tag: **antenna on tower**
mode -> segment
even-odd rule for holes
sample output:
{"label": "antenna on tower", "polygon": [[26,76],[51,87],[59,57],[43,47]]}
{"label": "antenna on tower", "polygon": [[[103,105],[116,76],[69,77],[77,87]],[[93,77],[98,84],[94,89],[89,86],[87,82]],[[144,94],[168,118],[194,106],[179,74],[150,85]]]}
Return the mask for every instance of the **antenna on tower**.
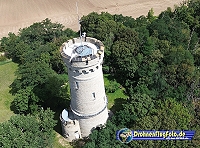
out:
{"label": "antenna on tower", "polygon": [[78,6],[78,2],[76,2],[77,13],[78,21],[79,29],[81,42],[81,47],[82,45],[82,38],[81,25],[81,21],[79,17]]}

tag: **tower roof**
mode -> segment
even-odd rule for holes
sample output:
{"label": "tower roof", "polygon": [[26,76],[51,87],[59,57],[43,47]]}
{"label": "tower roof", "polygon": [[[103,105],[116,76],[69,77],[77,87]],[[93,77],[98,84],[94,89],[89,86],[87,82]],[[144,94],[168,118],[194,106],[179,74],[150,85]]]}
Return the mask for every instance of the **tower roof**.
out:
{"label": "tower roof", "polygon": [[68,61],[81,61],[90,60],[100,56],[103,52],[104,51],[104,47],[102,42],[94,38],[89,37],[85,37],[84,40],[80,38],[74,38],[69,40],[64,43],[63,44],[60,49],[61,53],[61,55],[65,58],[70,60]]}
{"label": "tower roof", "polygon": [[65,108],[62,112],[61,116],[64,121],[69,121],[68,114],[68,112]]}
{"label": "tower roof", "polygon": [[96,54],[99,49],[97,46],[91,43],[87,42],[84,42],[80,43],[75,43],[71,45],[69,45],[66,43],[63,49],[64,53],[72,58],[69,59],[73,59],[75,57],[84,57]]}

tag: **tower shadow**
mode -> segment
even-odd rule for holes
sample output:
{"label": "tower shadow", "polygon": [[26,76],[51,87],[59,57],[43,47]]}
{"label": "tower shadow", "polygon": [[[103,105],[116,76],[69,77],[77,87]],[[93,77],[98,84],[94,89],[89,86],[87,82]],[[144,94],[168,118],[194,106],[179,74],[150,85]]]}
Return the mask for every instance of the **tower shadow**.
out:
{"label": "tower shadow", "polygon": [[57,110],[54,115],[54,120],[58,121],[57,122],[56,126],[54,128],[55,131],[61,135],[62,135],[62,130],[60,118],[60,114],[62,113],[62,109],[58,110]]}
{"label": "tower shadow", "polygon": [[127,99],[121,98],[116,98],[114,101],[114,105],[109,109],[114,113],[122,109],[123,107],[123,103],[124,105],[127,101]]}

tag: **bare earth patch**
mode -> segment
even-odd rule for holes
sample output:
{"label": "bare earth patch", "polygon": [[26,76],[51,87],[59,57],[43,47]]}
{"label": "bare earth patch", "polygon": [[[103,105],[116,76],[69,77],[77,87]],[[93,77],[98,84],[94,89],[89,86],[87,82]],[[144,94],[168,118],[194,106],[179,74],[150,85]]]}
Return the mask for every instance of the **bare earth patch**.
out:
{"label": "bare earth patch", "polygon": [[76,2],[78,2],[79,10],[79,15],[82,16],[94,11],[99,13],[103,11],[108,12],[112,14],[122,14],[125,16],[131,16],[135,18],[143,15],[147,15],[148,12],[152,7],[156,15],[157,15],[168,7],[174,8],[174,5],[178,5],[184,0],[124,0],[82,0],[78,0],[74,1],[70,0],[33,0],[29,1],[25,0],[19,0],[15,1],[11,0],[7,0],[5,1],[0,1],[0,38],[7,35],[10,32],[17,33],[21,27],[22,28],[27,27],[36,22],[42,21],[46,18],[50,18],[54,22],[58,22],[71,29],[76,30],[78,29],[77,21],[76,6]]}

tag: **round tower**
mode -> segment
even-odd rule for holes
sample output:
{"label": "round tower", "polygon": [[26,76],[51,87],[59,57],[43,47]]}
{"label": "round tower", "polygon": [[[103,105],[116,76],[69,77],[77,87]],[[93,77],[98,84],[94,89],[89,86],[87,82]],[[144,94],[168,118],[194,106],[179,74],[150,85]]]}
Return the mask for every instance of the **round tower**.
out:
{"label": "round tower", "polygon": [[68,72],[70,88],[71,99],[70,108],[75,120],[79,121],[80,131],[81,137],[87,137],[91,132],[91,130],[106,123],[108,117],[107,102],[107,98],[105,92],[103,76],[102,70],[102,66],[104,54],[104,46],[102,42],[94,38],[89,37],[79,38],[74,38],[65,42],[61,47],[60,51],[64,62],[68,68]]}

